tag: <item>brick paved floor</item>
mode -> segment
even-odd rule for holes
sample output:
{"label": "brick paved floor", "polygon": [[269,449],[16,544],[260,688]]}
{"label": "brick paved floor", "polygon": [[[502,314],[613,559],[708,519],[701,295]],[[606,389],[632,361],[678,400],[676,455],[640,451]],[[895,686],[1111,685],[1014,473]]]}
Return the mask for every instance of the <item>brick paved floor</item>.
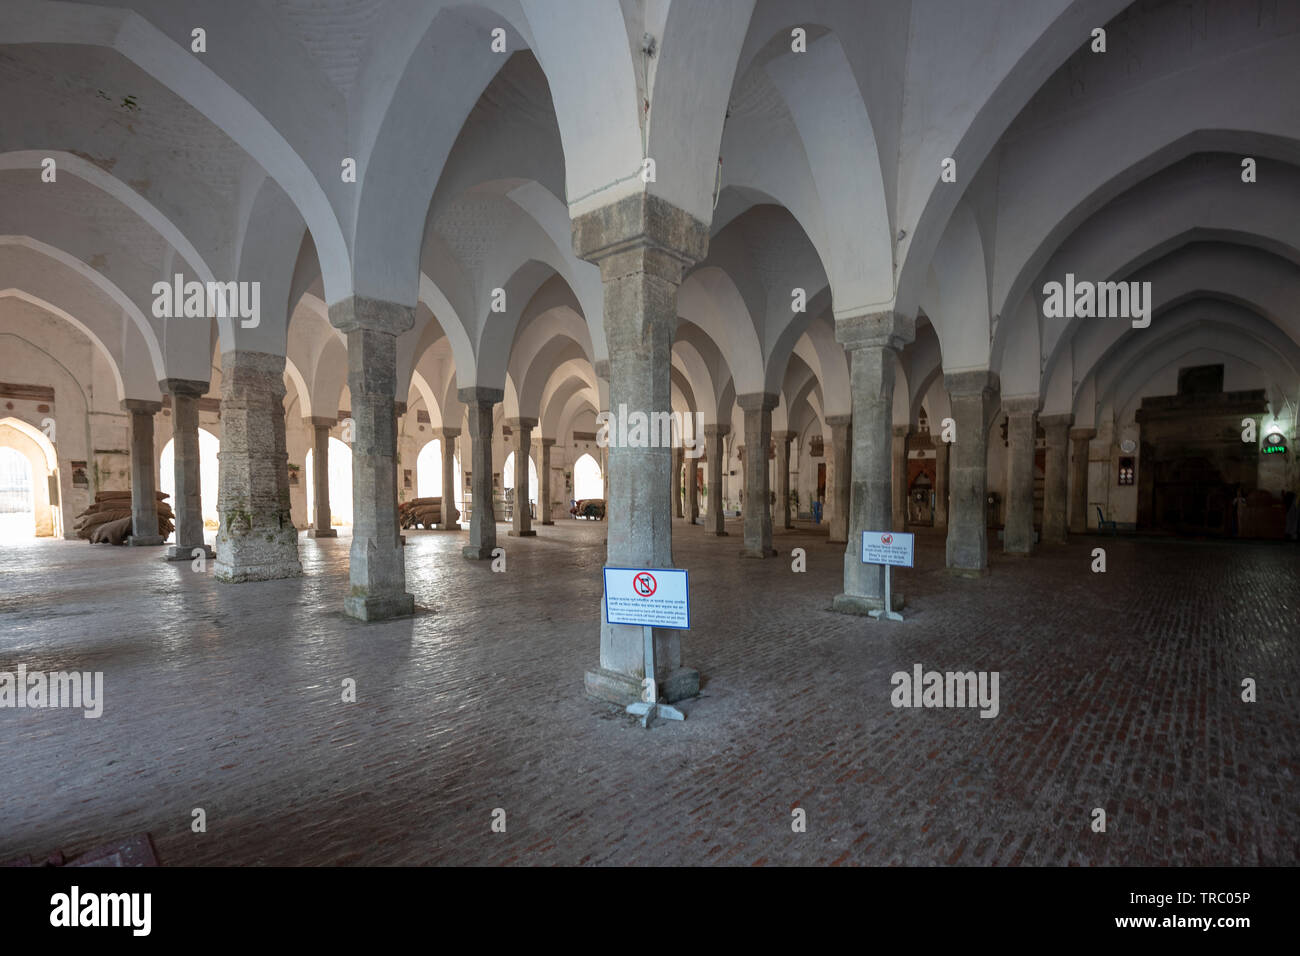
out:
{"label": "brick paved floor", "polygon": [[[583,671],[596,663],[604,524],[569,521],[541,529],[536,539],[506,539],[508,573],[459,558],[463,535],[409,534],[409,588],[430,612],[402,622],[363,625],[341,615],[350,539],[300,541],[302,580],[225,586],[145,551],[58,541],[29,542],[0,552],[0,669],[104,671],[106,704],[98,721],[67,710],[0,710],[0,857],[84,849],[147,829],[164,864],[672,863],[941,864],[1294,864],[1300,856],[1300,811],[1296,783],[1300,730],[1300,551],[1282,545],[1084,538],[1021,560],[993,554],[991,576],[967,581],[944,573],[942,538],[921,537],[916,568],[895,576],[908,599],[905,623],[879,623],[827,611],[840,579],[841,551],[810,531],[776,535],[782,557],[764,562],[738,559],[739,526],[724,540],[678,522],[675,561],[692,572],[694,628],[684,640],[684,656],[704,674],[702,696],[683,705],[688,721],[645,731],[617,709],[582,696]],[[890,675],[918,663],[937,670],[998,670],[1001,714],[985,720],[974,710],[892,708]],[[1108,549],[1108,574],[1090,573],[1091,547]],[[788,550],[808,549],[808,573],[791,573]],[[1241,678],[1258,680],[1258,703],[1240,701]],[[1091,809],[1107,809],[1107,833],[1089,831]],[[207,834],[190,832],[192,808],[207,811]],[[356,679],[359,702],[341,702],[341,681]],[[807,810],[807,833],[791,832],[793,807]],[[507,833],[490,831],[492,809],[506,809]]]}

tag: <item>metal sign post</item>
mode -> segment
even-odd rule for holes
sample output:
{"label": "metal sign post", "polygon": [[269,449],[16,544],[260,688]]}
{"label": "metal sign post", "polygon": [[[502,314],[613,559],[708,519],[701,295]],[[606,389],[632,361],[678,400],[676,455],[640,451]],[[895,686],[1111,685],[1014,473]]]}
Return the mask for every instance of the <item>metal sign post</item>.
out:
{"label": "metal sign post", "polygon": [[657,683],[655,679],[654,660],[654,644],[653,627],[643,626],[645,671],[646,677],[643,682],[643,700],[627,705],[626,712],[641,717],[641,726],[648,729],[655,716],[672,720],[684,720],[685,716],[682,711],[667,704],[660,704],[657,700]]}
{"label": "metal sign post", "polygon": [[884,618],[889,620],[900,621],[904,620],[901,614],[892,610],[891,578],[891,565],[885,564],[884,608],[880,609],[875,609],[868,611],[868,615],[875,619]]}
{"label": "metal sign post", "polygon": [[862,562],[885,566],[884,605],[881,609],[868,610],[870,618],[903,621],[902,615],[892,610],[892,587],[891,572],[892,566],[914,567],[914,537],[911,533],[870,531],[862,531]]}
{"label": "metal sign post", "polygon": [[646,569],[605,567],[604,572],[605,594],[605,617],[610,624],[641,625],[644,642],[644,673],[642,699],[627,706],[626,711],[640,718],[643,727],[648,728],[656,717],[671,720],[685,720],[683,711],[658,700],[655,673],[654,627],[689,630],[689,603],[687,571],[675,569]]}

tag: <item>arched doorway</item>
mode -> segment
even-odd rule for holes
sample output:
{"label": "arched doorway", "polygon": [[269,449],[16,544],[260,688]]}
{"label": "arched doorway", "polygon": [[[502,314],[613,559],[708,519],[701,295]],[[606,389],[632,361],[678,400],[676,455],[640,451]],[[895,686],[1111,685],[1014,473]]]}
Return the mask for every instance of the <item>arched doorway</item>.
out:
{"label": "arched doorway", "polygon": [[[353,519],[352,480],[352,455],[349,445],[330,436],[328,448],[328,471],[329,499],[332,527],[340,526],[351,527]],[[314,482],[309,479],[306,483],[307,515],[315,516],[314,499]],[[308,449],[304,463],[305,473],[309,476],[314,475],[313,464],[313,449]]]}
{"label": "arched doorway", "polygon": [[[200,494],[200,508],[205,529],[216,531],[219,526],[218,502],[219,458],[220,443],[216,436],[203,428],[199,428]],[[158,491],[168,495],[173,512],[177,506],[174,483],[174,439],[167,441],[159,457]]]}
{"label": "arched doorway", "polygon": [[24,455],[11,447],[0,447],[0,540],[35,537],[35,512],[31,464]]}
{"label": "arched doorway", "polygon": [[[422,447],[417,458],[417,497],[442,497],[442,452],[440,439],[433,439]],[[464,507],[462,483],[453,481],[453,496],[457,509],[463,513]],[[453,475],[460,475],[460,459],[453,455]]]}
{"label": "arched doorway", "polygon": [[[40,429],[20,419],[10,417],[0,420],[0,452],[4,452],[0,475],[0,532],[6,539],[56,536],[62,534],[63,523],[56,482],[49,479],[56,474],[57,460],[54,446]],[[56,497],[51,500],[52,488]]]}
{"label": "arched doorway", "polygon": [[600,499],[604,497],[603,476],[599,465],[590,454],[582,454],[575,463],[573,469],[573,496],[575,500],[592,499]]}

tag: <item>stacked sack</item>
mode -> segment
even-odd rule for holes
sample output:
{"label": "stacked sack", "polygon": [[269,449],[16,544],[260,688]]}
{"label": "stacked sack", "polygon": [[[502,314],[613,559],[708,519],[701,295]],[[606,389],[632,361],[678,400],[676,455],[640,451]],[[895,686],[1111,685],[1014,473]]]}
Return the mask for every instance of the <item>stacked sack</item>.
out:
{"label": "stacked sack", "polygon": [[402,529],[407,529],[415,527],[425,528],[441,523],[441,497],[424,497],[410,500],[399,504],[399,524]]}
{"label": "stacked sack", "polygon": [[[131,503],[131,491],[103,491],[96,494],[94,502],[74,519],[74,529],[80,537],[92,543],[122,544],[132,534]],[[166,500],[168,495],[157,491],[158,534],[164,538],[168,537],[174,529],[174,514]]]}

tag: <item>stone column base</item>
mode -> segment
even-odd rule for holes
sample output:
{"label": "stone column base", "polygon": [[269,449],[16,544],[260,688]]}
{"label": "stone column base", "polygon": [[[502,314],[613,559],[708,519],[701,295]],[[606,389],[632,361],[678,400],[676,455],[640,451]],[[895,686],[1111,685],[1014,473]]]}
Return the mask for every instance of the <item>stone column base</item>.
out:
{"label": "stone column base", "polygon": [[[175,546],[169,547],[164,560],[171,562],[176,562],[189,561],[193,559],[192,551],[200,546],[196,545],[191,548],[187,547]],[[207,559],[215,559],[215,553],[213,549],[205,544],[202,547]]]}
{"label": "stone column base", "polygon": [[322,538],[337,538],[338,534],[337,529],[333,528],[325,529],[319,529],[313,528],[308,530],[308,537],[313,539]]}
{"label": "stone column base", "polygon": [[344,605],[345,613],[362,621],[374,621],[414,615],[414,597],[407,592],[387,595],[371,596],[349,596],[345,598]]}
{"label": "stone column base", "polygon": [[160,535],[140,536],[133,535],[128,538],[126,543],[130,546],[157,546],[164,544],[164,540]]}
{"label": "stone column base", "polygon": [[536,536],[536,531],[532,529],[521,531],[516,531],[512,529],[507,532],[508,537],[529,537]]}
{"label": "stone column base", "polygon": [[746,548],[739,551],[740,557],[745,558],[763,559],[777,556],[778,553],[776,549],[751,548]]}
{"label": "stone column base", "polygon": [[723,531],[717,531],[713,532],[714,536],[719,537],[724,537],[729,536],[729,532]]}
{"label": "stone column base", "polygon": [[943,569],[949,574],[957,577],[970,578],[981,578],[989,576],[991,572],[990,568],[972,569],[953,567]]}
{"label": "stone column base", "polygon": [[[640,680],[632,676],[601,668],[586,672],[584,683],[587,696],[622,705],[626,705],[641,700],[642,688]],[[699,672],[688,668],[679,668],[658,682],[657,694],[661,702],[671,703],[699,695]]]}
{"label": "stone column base", "polygon": [[554,520],[544,520],[539,523],[544,526],[549,526],[554,525]]}
{"label": "stone column base", "polygon": [[214,573],[216,580],[226,583],[238,583],[273,580],[303,576],[301,563],[297,561],[256,564],[241,564],[238,569],[233,569],[228,565],[224,565],[219,561]]}
{"label": "stone column base", "polygon": [[462,557],[473,560],[487,560],[492,558],[492,552],[494,548],[486,546],[476,546],[470,545],[462,548]]}
{"label": "stone column base", "polygon": [[[841,593],[833,598],[832,610],[841,613],[866,616],[869,611],[882,609],[884,604],[883,597],[874,597]],[[901,611],[905,605],[903,592],[891,590],[892,611]]]}
{"label": "stone column base", "polygon": [[840,539],[828,538],[827,543],[833,545],[840,545],[842,546],[847,545],[847,539]]}

